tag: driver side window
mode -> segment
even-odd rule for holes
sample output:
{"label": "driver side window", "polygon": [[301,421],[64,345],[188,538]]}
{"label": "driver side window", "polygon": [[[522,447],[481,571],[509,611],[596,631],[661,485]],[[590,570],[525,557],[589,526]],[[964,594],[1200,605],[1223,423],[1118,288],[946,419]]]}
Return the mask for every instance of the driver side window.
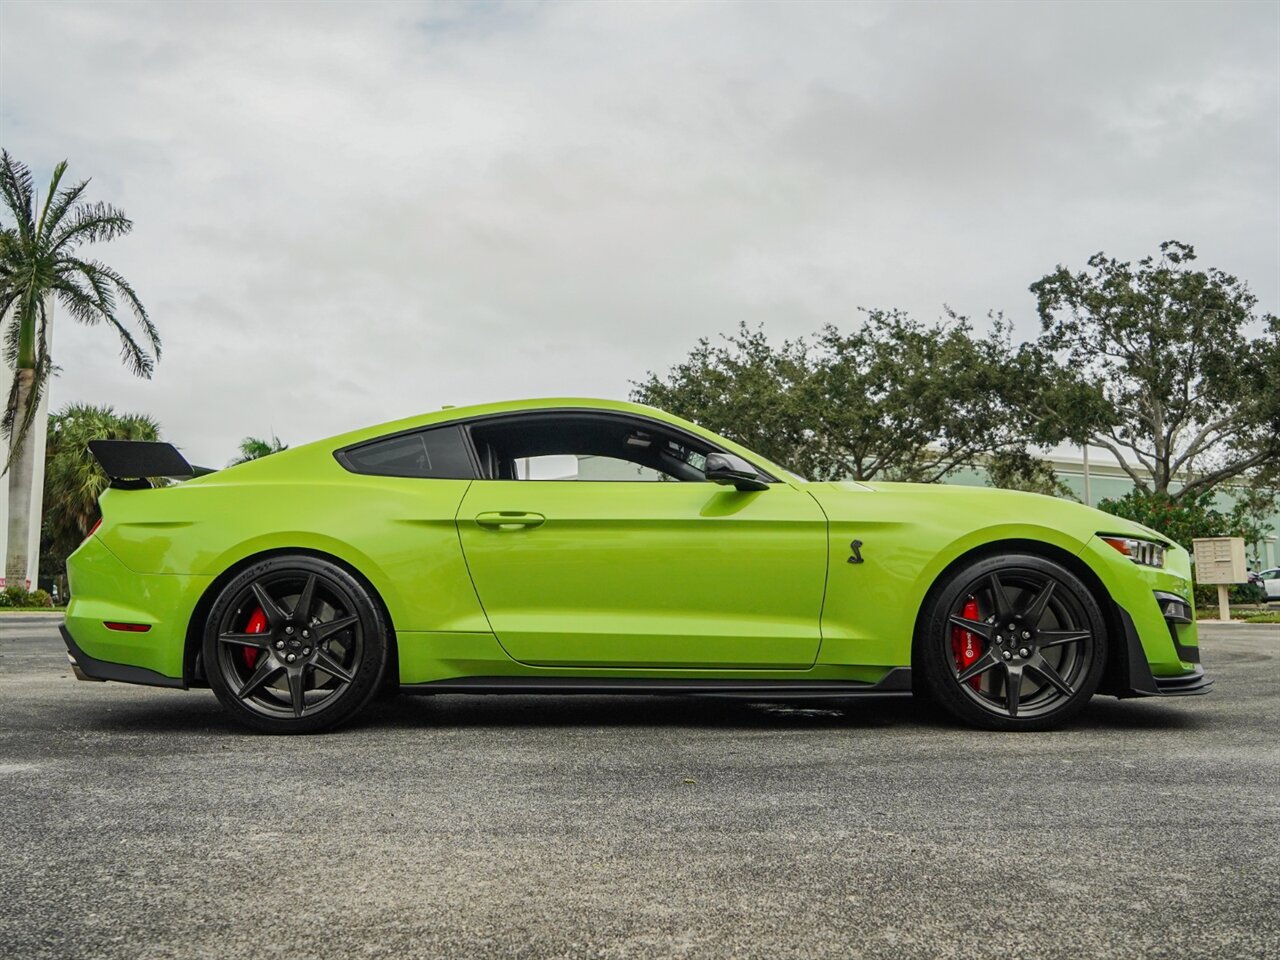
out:
{"label": "driver side window", "polygon": [[623,416],[585,412],[562,412],[524,415],[470,426],[471,437],[481,462],[483,478],[539,481],[696,482],[706,481],[704,470],[709,446],[649,422]]}

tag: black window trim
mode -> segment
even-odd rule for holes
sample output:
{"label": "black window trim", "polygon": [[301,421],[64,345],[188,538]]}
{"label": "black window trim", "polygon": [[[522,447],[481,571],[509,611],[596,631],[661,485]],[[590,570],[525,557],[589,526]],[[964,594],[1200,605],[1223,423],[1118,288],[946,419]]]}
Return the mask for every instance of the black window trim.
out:
{"label": "black window trim", "polygon": [[[675,425],[637,413],[588,407],[548,407],[491,414],[479,415],[454,422],[462,425],[477,471],[477,480],[490,481],[498,479],[484,476],[480,466],[481,462],[471,434],[471,426],[483,423],[510,421],[550,414],[582,414],[632,422],[640,426],[665,432],[687,440],[698,446],[710,447],[710,451],[742,456],[713,443],[704,437],[689,432]],[[741,457],[754,468],[763,481],[770,483],[783,482],[746,457]],[[646,482],[650,481],[623,481],[605,481],[613,483]],[[538,482],[585,482],[547,480]]]}
{"label": "black window trim", "polygon": [[[712,452],[726,453],[738,457],[742,455],[723,448],[704,437],[689,432],[675,425],[637,413],[588,407],[546,407],[477,415],[413,427],[350,444],[332,451],[334,458],[348,472],[361,476],[391,476],[401,479],[422,480],[463,479],[467,478],[401,477],[395,475],[370,473],[356,469],[349,463],[346,454],[374,444],[404,436],[420,434],[433,430],[454,427],[461,431],[474,476],[469,479],[488,481],[496,480],[484,475],[480,458],[471,435],[471,426],[484,423],[508,421],[545,415],[566,414],[583,414],[630,421],[686,438],[697,445],[710,447]],[[785,482],[762,468],[750,458],[743,457],[766,483],[781,483]],[[608,481],[614,483],[641,482],[647,481]],[[580,481],[535,481],[540,482],[584,482]]]}
{"label": "black window trim", "polygon": [[[430,424],[382,435],[342,447],[333,451],[334,459],[348,472],[360,476],[371,476],[410,480],[459,480],[472,481],[480,477],[480,465],[468,433],[459,421],[447,421],[439,423]],[[469,477],[419,477],[375,472],[358,468],[350,461],[348,454],[354,453],[365,448],[403,437],[412,436],[450,428],[458,430],[473,475]]]}

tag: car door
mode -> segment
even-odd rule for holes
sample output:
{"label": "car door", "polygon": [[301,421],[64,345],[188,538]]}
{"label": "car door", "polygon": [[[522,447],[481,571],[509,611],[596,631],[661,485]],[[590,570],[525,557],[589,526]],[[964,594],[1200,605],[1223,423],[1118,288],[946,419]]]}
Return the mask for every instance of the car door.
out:
{"label": "car door", "polygon": [[[708,482],[656,482],[652,480],[520,479],[476,479],[465,495],[456,518],[465,556],[482,606],[501,645],[517,661],[546,666],[668,668],[805,668],[816,660],[827,556],[825,515],[812,497],[787,481],[771,482],[767,490],[747,492]],[[620,460],[623,478],[641,471]]]}

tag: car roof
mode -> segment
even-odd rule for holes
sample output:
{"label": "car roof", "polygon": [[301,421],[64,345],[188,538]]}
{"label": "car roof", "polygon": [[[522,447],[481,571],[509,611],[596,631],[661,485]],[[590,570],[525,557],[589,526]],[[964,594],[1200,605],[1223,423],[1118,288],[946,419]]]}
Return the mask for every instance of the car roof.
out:
{"label": "car roof", "polygon": [[627,401],[579,397],[524,399],[446,408],[402,419],[390,421],[294,447],[250,463],[260,464],[259,470],[279,467],[321,454],[327,459],[336,450],[394,434],[485,417],[543,411],[595,411],[628,414],[663,423],[708,440],[715,446],[743,456],[775,476],[791,477],[785,468],[768,460],[760,454],[700,426],[657,408]]}
{"label": "car roof", "polygon": [[665,422],[701,435],[709,433],[699,426],[656,408],[626,401],[578,397],[562,397],[513,400],[463,406],[447,406],[438,410],[394,421],[389,421],[326,440],[326,444],[343,445],[390,434],[436,425],[485,417],[545,410],[584,410],[627,413]]}

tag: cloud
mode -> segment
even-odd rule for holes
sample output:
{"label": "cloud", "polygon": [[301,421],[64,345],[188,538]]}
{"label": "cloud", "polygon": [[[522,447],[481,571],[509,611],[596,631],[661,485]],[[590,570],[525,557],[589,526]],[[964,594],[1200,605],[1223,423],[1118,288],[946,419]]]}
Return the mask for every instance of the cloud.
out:
{"label": "cloud", "polygon": [[153,382],[130,380],[104,331],[57,323],[55,404],[84,399],[152,413],[196,461],[224,463],[242,435],[274,432],[291,444],[450,403],[538,395],[626,395],[629,381],[679,360],[698,336],[762,321],[779,337],[857,320],[856,306],[900,306],[932,318],[945,302],[974,315],[1003,308],[1028,332],[1034,321],[1027,285],[1060,262],[1079,264],[1095,250],[1139,258],[1171,236],[1195,242],[1203,259],[1248,279],[1268,310],[1280,306],[1280,23],[1268,4],[1071,5],[895,4],[8,4],[0,8],[0,140],[43,175],[61,157],[137,221],[133,236],[101,251],[142,293],[165,338],[165,356]]}

